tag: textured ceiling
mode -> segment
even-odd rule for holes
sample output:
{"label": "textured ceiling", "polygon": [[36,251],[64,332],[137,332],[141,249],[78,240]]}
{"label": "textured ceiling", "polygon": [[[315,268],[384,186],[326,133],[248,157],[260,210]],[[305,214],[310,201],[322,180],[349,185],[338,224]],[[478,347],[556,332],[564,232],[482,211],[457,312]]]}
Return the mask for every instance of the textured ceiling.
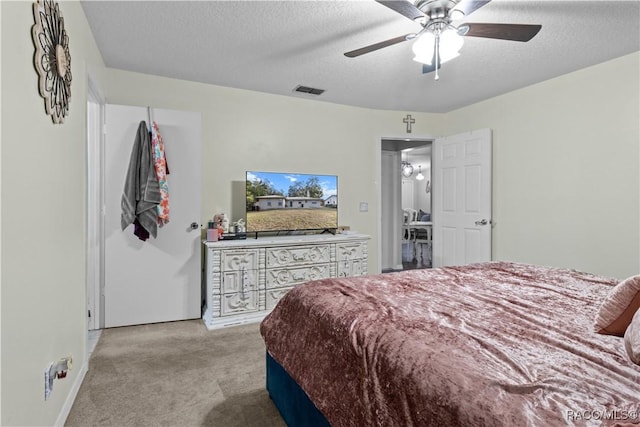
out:
{"label": "textured ceiling", "polygon": [[[412,61],[411,42],[406,42],[355,58],[344,57],[344,52],[418,30],[420,26],[374,1],[103,1],[83,0],[82,5],[107,67],[212,84],[376,109],[428,112],[446,112],[566,73],[640,50],[640,1],[518,1],[494,0],[468,17],[465,22],[542,24],[541,32],[529,43],[467,37],[460,56],[442,66],[439,81],[435,81],[432,74],[422,74],[421,65]],[[293,89],[300,84],[327,90],[320,96],[294,93]]]}

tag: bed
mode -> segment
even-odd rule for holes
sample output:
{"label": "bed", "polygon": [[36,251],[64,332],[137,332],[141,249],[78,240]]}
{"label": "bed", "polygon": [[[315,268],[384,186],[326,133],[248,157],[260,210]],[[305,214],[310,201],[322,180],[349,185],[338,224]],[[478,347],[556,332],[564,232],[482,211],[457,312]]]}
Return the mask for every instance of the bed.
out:
{"label": "bed", "polygon": [[593,319],[601,303],[618,281],[577,271],[506,262],[492,262],[479,264],[348,278],[325,279],[306,283],[289,291],[259,327],[267,349],[267,389],[289,426],[477,426],[628,425],[640,422],[640,366],[629,360],[621,337],[595,333]]}

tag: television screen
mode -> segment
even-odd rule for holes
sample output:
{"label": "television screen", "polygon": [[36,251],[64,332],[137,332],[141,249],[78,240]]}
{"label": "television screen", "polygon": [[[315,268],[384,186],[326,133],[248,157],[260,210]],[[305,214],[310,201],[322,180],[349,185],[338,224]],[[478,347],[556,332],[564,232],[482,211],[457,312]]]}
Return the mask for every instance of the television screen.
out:
{"label": "television screen", "polygon": [[337,176],[330,175],[246,171],[246,224],[247,232],[313,230],[329,230],[338,228],[338,211]]}

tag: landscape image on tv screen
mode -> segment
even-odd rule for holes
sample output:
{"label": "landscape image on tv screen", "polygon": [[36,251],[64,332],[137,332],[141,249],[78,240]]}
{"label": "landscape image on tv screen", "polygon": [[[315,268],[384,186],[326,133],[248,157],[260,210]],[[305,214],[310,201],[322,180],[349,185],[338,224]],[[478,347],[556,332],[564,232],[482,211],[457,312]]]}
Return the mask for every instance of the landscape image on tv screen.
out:
{"label": "landscape image on tv screen", "polygon": [[246,171],[246,224],[247,232],[313,230],[331,230],[338,228],[338,211],[337,176],[330,175]]}

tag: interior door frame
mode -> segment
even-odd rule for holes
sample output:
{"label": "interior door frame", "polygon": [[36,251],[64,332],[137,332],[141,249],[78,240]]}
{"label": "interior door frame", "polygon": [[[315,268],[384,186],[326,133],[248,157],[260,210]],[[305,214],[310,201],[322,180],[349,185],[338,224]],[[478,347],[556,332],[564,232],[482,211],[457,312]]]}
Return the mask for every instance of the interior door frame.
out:
{"label": "interior door frame", "polygon": [[[382,148],[383,140],[400,140],[408,142],[417,141],[423,141],[433,143],[438,136],[427,134],[423,134],[409,135],[406,134],[398,136],[385,136],[381,135],[376,137],[375,143],[376,148],[375,155],[377,191],[377,237],[377,256],[378,274],[382,269],[382,184]],[[397,241],[394,241],[394,245],[401,247],[401,225],[399,221],[396,221],[398,229],[396,234]],[[402,206],[397,206],[398,213],[402,208]]]}
{"label": "interior door frame", "polygon": [[86,247],[87,252],[86,265],[86,286],[87,300],[88,330],[102,329],[104,325],[104,196],[104,127],[105,99],[97,84],[88,72],[87,91],[87,113],[86,130],[87,134],[86,149],[86,202],[87,214]]}

